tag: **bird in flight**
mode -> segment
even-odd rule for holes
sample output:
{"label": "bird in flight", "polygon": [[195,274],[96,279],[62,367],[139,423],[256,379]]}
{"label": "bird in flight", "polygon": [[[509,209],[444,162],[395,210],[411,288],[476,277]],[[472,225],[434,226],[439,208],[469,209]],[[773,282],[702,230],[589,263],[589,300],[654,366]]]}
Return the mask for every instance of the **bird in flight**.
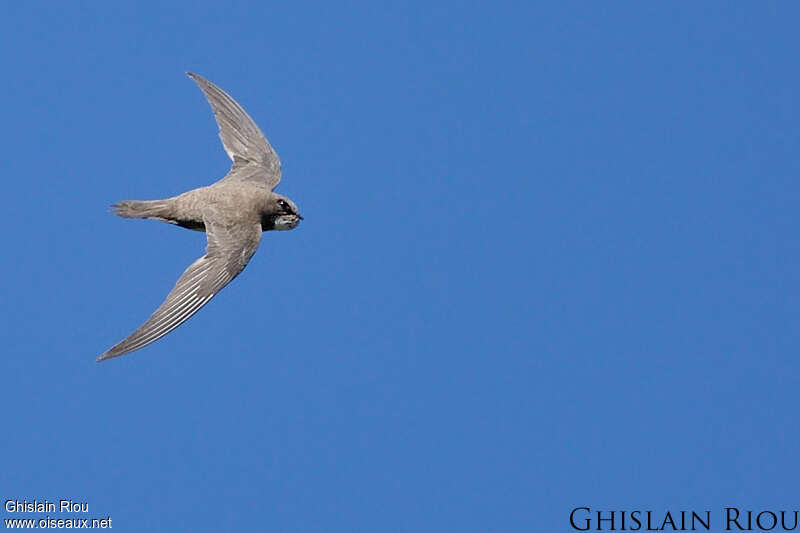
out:
{"label": "bird in flight", "polygon": [[144,201],[123,201],[113,205],[114,213],[122,217],[155,219],[193,230],[206,232],[207,242],[206,253],[186,269],[164,301],[144,323],[129,336],[98,357],[97,362],[126,354],[144,347],[171,332],[198,311],[243,270],[259,245],[262,232],[273,230],[292,230],[303,219],[296,206],[288,197],[272,192],[281,180],[281,165],[277,155],[259,128],[240,105],[224,91],[199,75],[187,73],[200,87],[211,106],[219,128],[219,135],[225,150],[234,163],[227,175],[212,185],[201,187],[167,199]]}

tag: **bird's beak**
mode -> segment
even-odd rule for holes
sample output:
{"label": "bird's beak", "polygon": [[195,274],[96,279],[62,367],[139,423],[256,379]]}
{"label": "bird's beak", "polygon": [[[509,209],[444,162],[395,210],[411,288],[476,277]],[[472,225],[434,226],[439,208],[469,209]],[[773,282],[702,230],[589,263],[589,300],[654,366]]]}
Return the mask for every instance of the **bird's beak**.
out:
{"label": "bird's beak", "polygon": [[303,216],[298,213],[297,214],[298,218],[301,220],[305,219],[304,218]]}

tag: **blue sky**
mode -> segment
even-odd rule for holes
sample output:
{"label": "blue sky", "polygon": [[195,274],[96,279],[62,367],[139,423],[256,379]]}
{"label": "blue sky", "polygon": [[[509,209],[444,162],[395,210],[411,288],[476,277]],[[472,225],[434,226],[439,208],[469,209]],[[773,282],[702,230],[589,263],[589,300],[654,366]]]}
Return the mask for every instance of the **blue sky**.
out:
{"label": "blue sky", "polygon": [[[4,408],[0,494],[4,499],[87,501],[89,513],[55,517],[111,517],[117,531],[568,531],[571,508],[668,510],[797,509],[800,433],[797,420],[800,338],[798,217],[800,53],[796,4],[590,2],[316,3],[80,3],[56,9],[49,2],[5,4],[0,22],[3,113],[0,204],[6,225],[0,306],[0,395]],[[137,353],[96,365],[95,358],[143,322],[205,245],[204,235],[151,221],[123,220],[107,212],[114,200],[163,198],[218,180],[229,167],[208,105],[186,71],[199,72],[231,93],[252,115],[283,159],[283,181],[277,190],[295,200],[306,219],[295,231],[268,233],[247,269],[207,307],[169,336]],[[4,517],[41,518],[44,514],[4,513]]]}

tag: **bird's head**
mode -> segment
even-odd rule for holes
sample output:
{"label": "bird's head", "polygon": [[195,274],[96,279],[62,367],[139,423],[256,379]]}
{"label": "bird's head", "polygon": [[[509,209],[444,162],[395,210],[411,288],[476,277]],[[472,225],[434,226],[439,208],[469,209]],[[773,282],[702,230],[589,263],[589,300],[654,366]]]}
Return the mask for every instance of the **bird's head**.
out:
{"label": "bird's head", "polygon": [[272,229],[279,230],[290,230],[296,227],[303,218],[299,213],[296,205],[289,198],[273,193],[268,209],[269,217],[272,223]]}

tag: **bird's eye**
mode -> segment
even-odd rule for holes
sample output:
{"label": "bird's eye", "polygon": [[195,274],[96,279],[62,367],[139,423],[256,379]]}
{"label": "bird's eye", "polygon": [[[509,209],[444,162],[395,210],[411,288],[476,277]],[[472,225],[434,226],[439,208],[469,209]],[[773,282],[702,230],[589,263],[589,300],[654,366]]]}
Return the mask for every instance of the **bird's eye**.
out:
{"label": "bird's eye", "polygon": [[278,203],[281,208],[286,211],[290,211],[291,210],[287,202],[283,200],[279,200]]}

